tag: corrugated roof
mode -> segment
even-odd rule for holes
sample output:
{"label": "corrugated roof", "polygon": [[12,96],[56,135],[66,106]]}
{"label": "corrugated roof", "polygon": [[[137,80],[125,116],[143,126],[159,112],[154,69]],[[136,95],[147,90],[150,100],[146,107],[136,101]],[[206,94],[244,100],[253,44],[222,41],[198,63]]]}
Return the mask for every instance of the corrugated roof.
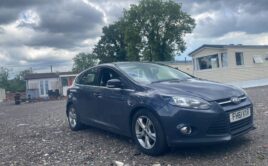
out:
{"label": "corrugated roof", "polygon": [[25,76],[25,80],[35,79],[50,78],[58,78],[59,77],[57,73],[31,73],[33,74],[28,74]]}
{"label": "corrugated roof", "polygon": [[268,45],[244,45],[240,44],[234,45],[236,44],[222,45],[215,45],[209,44],[205,44],[203,45],[189,53],[189,57],[190,56],[194,53],[204,48],[220,48],[218,49],[229,48],[233,47],[240,48],[268,48]]}

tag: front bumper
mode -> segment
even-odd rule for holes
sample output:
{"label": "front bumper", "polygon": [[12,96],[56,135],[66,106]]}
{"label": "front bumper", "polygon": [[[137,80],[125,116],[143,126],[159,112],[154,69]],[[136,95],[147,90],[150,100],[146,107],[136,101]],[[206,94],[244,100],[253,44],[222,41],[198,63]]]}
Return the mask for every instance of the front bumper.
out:
{"label": "front bumper", "polygon": [[[163,108],[159,112],[160,118],[163,125],[164,129],[167,139],[167,141],[170,146],[174,146],[182,144],[210,143],[224,142],[232,140],[234,138],[245,134],[251,130],[254,129],[253,124],[253,106],[250,100],[246,98],[246,100],[239,104],[235,105],[221,106],[214,101],[210,110],[204,110],[184,109],[174,106],[169,105]],[[229,117],[229,113],[248,107],[252,108],[251,109],[251,116],[233,123],[230,123]],[[177,126],[181,124],[191,126],[193,132],[189,135],[185,135],[181,134],[177,127]]]}

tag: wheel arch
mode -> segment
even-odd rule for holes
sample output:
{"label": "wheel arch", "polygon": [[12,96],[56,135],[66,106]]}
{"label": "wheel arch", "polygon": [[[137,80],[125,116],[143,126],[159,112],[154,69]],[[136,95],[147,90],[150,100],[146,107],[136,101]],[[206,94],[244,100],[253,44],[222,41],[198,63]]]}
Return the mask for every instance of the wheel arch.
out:
{"label": "wheel arch", "polygon": [[157,113],[154,109],[148,106],[144,105],[139,105],[141,106],[137,106],[131,110],[131,112],[129,116],[129,123],[128,125],[131,136],[132,134],[132,125],[133,117],[135,114],[136,113],[141,110],[146,110],[153,114],[155,117],[159,122],[162,128],[163,128],[163,125],[158,114]]}
{"label": "wheel arch", "polygon": [[66,116],[68,116],[68,113],[69,107],[73,105],[73,103],[74,102],[71,101],[67,102],[66,109]]}

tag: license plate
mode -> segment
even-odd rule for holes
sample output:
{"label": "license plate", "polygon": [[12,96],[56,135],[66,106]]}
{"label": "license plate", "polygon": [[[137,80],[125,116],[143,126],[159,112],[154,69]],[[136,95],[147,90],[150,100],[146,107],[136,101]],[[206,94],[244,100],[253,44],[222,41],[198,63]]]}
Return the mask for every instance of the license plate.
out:
{"label": "license plate", "polygon": [[250,108],[246,108],[238,111],[233,112],[229,114],[230,120],[231,123],[244,119],[251,116]]}

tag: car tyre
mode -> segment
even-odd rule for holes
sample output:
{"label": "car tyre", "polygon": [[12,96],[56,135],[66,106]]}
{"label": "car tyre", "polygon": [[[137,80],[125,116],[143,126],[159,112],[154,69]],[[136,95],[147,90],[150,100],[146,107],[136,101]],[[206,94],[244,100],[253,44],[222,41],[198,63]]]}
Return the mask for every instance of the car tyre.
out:
{"label": "car tyre", "polygon": [[135,142],[140,150],[141,151],[147,155],[156,156],[163,154],[167,150],[167,146],[164,132],[162,127],[159,121],[150,111],[146,110],[140,110],[134,114],[132,121],[132,135]]}
{"label": "car tyre", "polygon": [[84,125],[81,123],[77,114],[77,112],[73,105],[72,105],[68,107],[67,113],[67,117],[70,129],[74,131],[76,131],[80,130],[84,128]]}

